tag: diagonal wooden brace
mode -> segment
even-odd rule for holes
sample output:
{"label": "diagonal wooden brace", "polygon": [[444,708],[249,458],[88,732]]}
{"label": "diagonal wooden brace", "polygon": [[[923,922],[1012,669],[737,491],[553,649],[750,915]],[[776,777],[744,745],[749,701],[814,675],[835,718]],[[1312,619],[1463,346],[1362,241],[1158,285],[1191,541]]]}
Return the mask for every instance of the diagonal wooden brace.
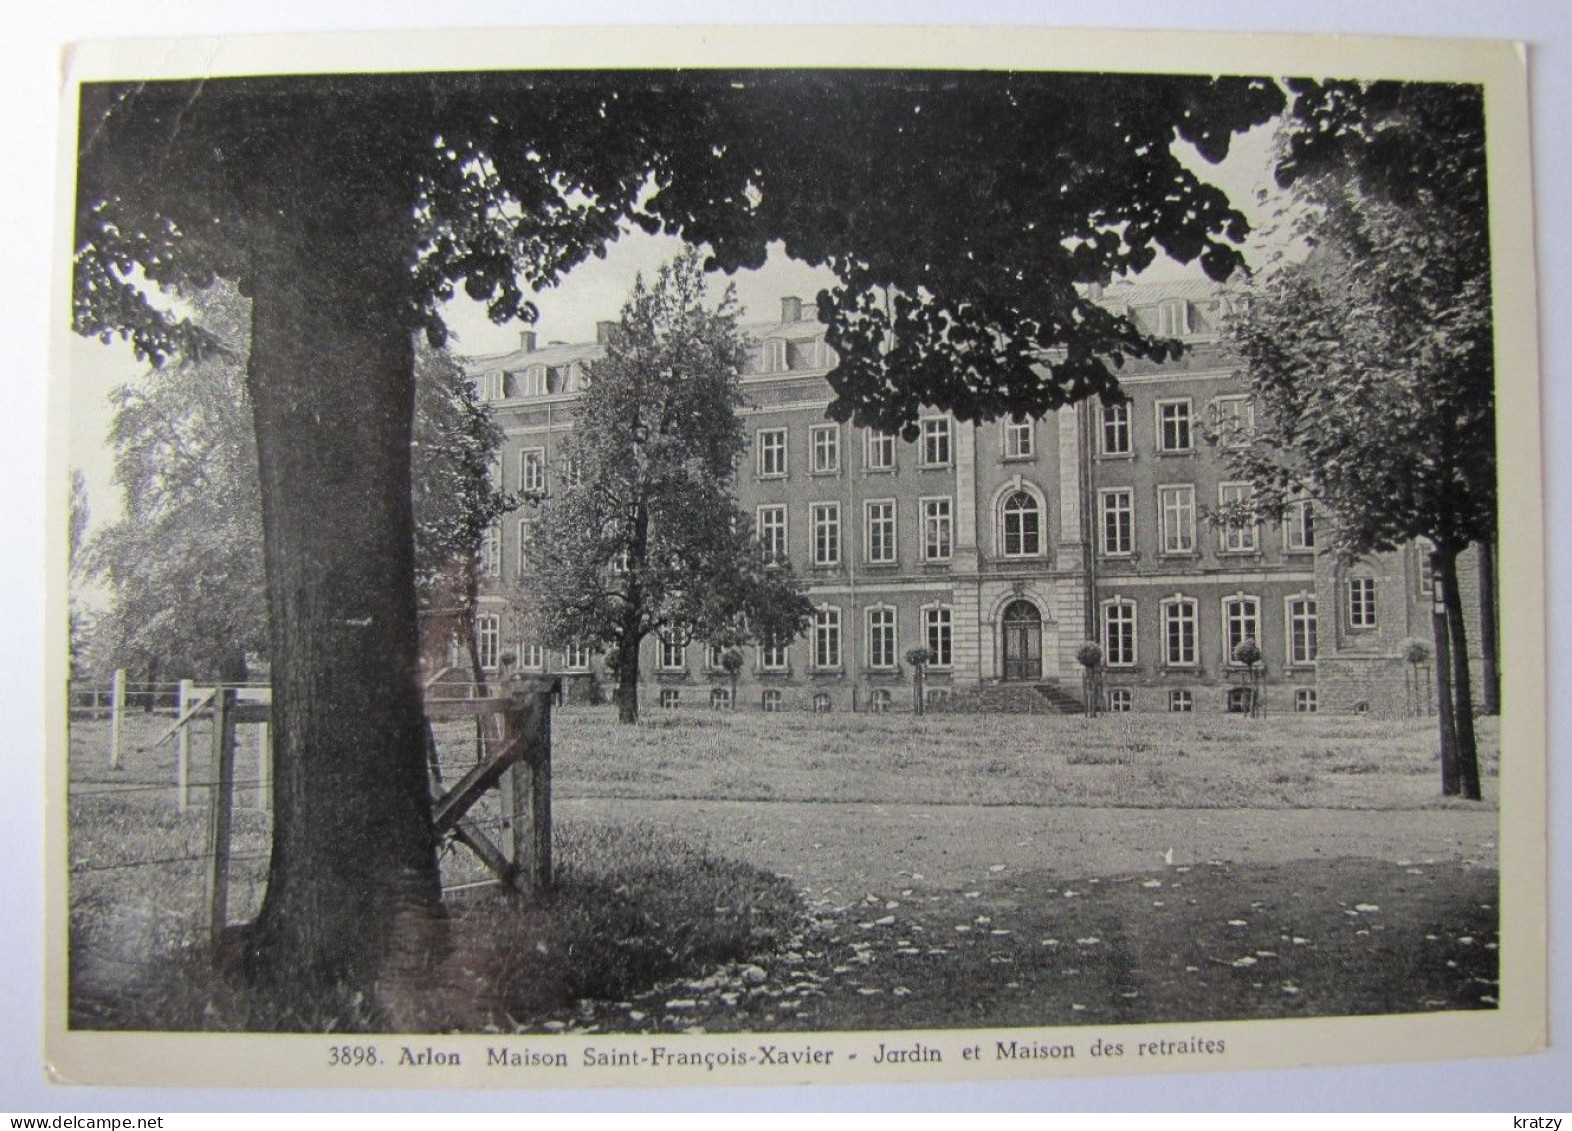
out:
{"label": "diagonal wooden brace", "polygon": [[501,749],[471,769],[445,794],[436,802],[434,809],[435,828],[439,835],[450,832],[486,791],[495,786],[509,768],[524,755],[523,735],[514,735]]}
{"label": "diagonal wooden brace", "polygon": [[514,885],[517,869],[497,845],[493,842],[469,819],[458,818],[453,829],[454,838],[467,847],[505,884]]}

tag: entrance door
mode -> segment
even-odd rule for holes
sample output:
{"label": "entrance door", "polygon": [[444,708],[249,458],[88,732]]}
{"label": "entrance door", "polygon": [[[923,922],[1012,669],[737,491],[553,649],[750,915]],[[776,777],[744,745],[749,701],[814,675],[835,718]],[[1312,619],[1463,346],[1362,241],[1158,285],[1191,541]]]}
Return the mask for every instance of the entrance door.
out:
{"label": "entrance door", "polygon": [[1041,616],[1033,604],[1018,599],[1005,608],[1002,619],[1003,635],[1003,678],[1008,681],[1037,681],[1041,679],[1042,633]]}

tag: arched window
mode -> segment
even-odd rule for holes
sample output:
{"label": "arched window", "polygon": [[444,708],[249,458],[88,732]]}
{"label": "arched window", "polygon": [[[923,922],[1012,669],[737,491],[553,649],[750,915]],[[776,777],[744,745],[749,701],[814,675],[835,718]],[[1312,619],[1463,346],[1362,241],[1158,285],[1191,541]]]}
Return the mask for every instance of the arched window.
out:
{"label": "arched window", "polygon": [[1003,501],[1001,508],[1002,540],[1002,552],[1004,557],[1030,557],[1040,555],[1042,542],[1042,511],[1036,499],[1029,493],[1023,490],[1017,490],[1008,495]]}

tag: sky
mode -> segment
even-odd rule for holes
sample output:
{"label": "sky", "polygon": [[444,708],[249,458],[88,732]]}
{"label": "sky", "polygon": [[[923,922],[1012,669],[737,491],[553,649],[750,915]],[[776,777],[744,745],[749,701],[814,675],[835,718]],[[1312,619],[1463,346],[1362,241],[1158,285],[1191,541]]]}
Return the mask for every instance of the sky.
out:
{"label": "sky", "polygon": [[[533,329],[542,344],[552,341],[579,342],[595,339],[595,322],[616,319],[638,273],[651,277],[658,266],[681,252],[681,240],[629,231],[607,248],[605,258],[591,259],[565,276],[558,285],[533,295],[540,316],[532,328],[516,322],[492,324],[481,305],[460,295],[442,311],[451,333],[450,349],[459,356],[482,356],[509,352],[518,347],[520,330]],[[72,435],[70,461],[87,479],[92,531],[114,521],[121,512],[119,492],[113,481],[112,452],[104,441],[113,418],[108,397],[118,385],[139,380],[146,371],[123,342],[104,345],[95,339],[74,338],[70,345]],[[1236,139],[1226,160],[1213,167],[1181,144],[1181,155],[1206,178],[1221,186],[1257,228],[1245,250],[1253,265],[1261,262],[1273,240],[1268,223],[1270,210],[1257,202],[1257,192],[1270,184],[1270,147],[1274,127],[1268,124]],[[717,298],[727,284],[735,284],[747,321],[769,321],[778,317],[781,297],[794,296],[809,300],[834,281],[833,275],[789,258],[777,243],[762,268],[729,276],[717,273],[711,293]],[[1200,268],[1161,258],[1140,277],[1151,280],[1199,276]]]}

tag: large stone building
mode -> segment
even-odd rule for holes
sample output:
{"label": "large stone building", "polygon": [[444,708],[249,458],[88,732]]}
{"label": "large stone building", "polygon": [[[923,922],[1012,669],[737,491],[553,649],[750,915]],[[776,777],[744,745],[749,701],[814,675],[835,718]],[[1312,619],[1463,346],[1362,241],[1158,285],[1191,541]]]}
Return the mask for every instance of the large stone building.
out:
{"label": "large stone building", "polygon": [[[1037,418],[968,424],[940,412],[922,415],[913,443],[827,419],[833,360],[812,307],[787,297],[776,322],[747,327],[756,344],[743,384],[749,453],[737,480],[738,501],[769,551],[787,557],[806,582],[818,612],[806,635],[780,648],[746,648],[738,705],[766,709],[881,709],[910,703],[909,649],[928,649],[927,694],[955,706],[1075,706],[1083,675],[1075,651],[1087,639],[1101,643],[1105,659],[1104,693],[1109,710],[1222,711],[1244,706],[1242,687],[1256,685],[1264,710],[1402,712],[1410,709],[1414,672],[1401,660],[1404,640],[1430,636],[1430,599],[1423,555],[1417,547],[1348,564],[1316,551],[1314,513],[1305,505],[1273,527],[1222,528],[1207,514],[1250,490],[1229,476],[1224,449],[1254,418],[1236,363],[1218,341],[1228,294],[1208,282],[1111,286],[1100,301],[1188,347],[1177,362],[1127,365],[1119,377],[1131,401],[1113,408],[1086,402]],[[500,466],[508,490],[550,490],[587,365],[600,356],[613,324],[603,323],[596,343],[540,345],[529,330],[513,353],[471,360],[469,370],[507,435]],[[485,587],[478,627],[482,662],[564,673],[580,696],[606,692],[599,658],[586,648],[550,651],[523,637],[499,584]],[[667,707],[728,704],[730,685],[715,649],[649,641],[645,701]],[[532,518],[523,512],[487,539],[485,572],[508,583],[517,580]],[[1234,647],[1248,637],[1265,656],[1254,676],[1233,660]]]}

